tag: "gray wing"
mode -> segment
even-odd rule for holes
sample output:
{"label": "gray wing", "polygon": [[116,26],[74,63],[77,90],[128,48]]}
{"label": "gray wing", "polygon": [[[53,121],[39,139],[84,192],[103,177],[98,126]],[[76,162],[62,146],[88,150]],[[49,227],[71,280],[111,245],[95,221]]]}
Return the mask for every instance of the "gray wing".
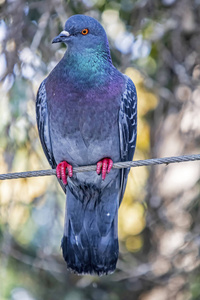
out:
{"label": "gray wing", "polygon": [[[36,117],[40,140],[43,148],[43,150],[49,163],[53,169],[55,169],[57,165],[53,154],[52,147],[50,132],[50,126],[48,116],[47,98],[45,86],[45,79],[41,84],[38,90],[36,101]],[[59,182],[64,192],[66,193],[66,188],[62,181],[58,179]]]}
{"label": "gray wing", "polygon": [[52,168],[56,168],[56,163],[53,154],[51,142],[49,127],[48,113],[47,102],[45,85],[45,81],[43,81],[40,86],[37,94],[36,103],[36,113],[37,123],[39,134],[40,139],[43,149],[48,161]]}
{"label": "gray wing", "polygon": [[[121,104],[119,114],[119,125],[120,143],[121,161],[132,161],[135,150],[137,133],[137,95],[135,86],[132,81],[129,77],[125,76],[126,78],[126,85],[125,90],[121,98]],[[130,168],[125,169],[121,169],[121,188],[120,203],[122,200],[125,189],[128,175]]]}

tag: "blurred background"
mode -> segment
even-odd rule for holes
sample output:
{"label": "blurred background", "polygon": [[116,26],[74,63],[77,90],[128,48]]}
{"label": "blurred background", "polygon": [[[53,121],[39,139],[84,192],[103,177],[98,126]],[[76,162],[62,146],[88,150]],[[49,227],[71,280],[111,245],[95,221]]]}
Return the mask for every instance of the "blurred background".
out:
{"label": "blurred background", "polygon": [[[116,1],[102,0],[65,1],[57,0],[32,1],[18,0],[0,0],[0,169],[0,173],[44,169],[49,168],[41,147],[36,126],[35,107],[35,98],[39,85],[64,54],[65,45],[52,45],[51,41],[62,29],[67,18],[74,14],[86,14],[99,20],[106,30],[109,40],[114,66],[131,77],[136,86],[138,94],[138,133],[137,148],[134,159],[142,159],[196,153],[200,153],[200,0],[120,0]],[[60,243],[63,231],[65,197],[54,176],[5,181],[0,182],[0,300],[25,300],[137,300],[200,300],[200,261],[199,257],[200,245],[200,162],[192,162],[163,166],[131,168],[125,196],[119,211],[119,233],[120,253],[117,268],[114,274],[100,278],[92,276],[77,276],[67,271],[65,263],[61,255]]]}

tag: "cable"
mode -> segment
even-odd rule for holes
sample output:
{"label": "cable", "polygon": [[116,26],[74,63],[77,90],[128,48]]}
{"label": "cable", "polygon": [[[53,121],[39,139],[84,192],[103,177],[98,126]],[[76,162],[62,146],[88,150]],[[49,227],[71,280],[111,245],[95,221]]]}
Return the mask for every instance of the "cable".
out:
{"label": "cable", "polygon": [[[119,162],[113,164],[113,168],[119,169],[124,168],[135,167],[146,166],[162,164],[166,164],[167,165],[171,163],[194,161],[200,160],[200,154],[195,154],[191,155],[187,155],[170,157],[162,158],[150,159],[133,161]],[[30,171],[24,172],[12,173],[0,174],[0,180],[14,179],[23,178],[34,177],[43,176],[47,176],[56,175],[56,170],[54,169],[50,169],[46,170]],[[95,171],[96,169],[96,165],[90,165],[88,166],[74,167],[73,170],[74,173],[91,171]]]}

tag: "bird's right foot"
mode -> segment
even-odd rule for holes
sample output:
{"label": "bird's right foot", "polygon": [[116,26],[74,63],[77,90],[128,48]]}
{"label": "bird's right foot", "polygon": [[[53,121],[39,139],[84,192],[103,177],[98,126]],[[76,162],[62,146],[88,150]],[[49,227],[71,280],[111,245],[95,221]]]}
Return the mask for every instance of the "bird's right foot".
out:
{"label": "bird's right foot", "polygon": [[[65,161],[62,161],[62,162],[58,164],[56,168],[56,172],[57,178],[61,179],[64,185],[67,185],[67,176],[72,177],[73,175],[73,167]],[[66,175],[66,168],[68,172]]]}

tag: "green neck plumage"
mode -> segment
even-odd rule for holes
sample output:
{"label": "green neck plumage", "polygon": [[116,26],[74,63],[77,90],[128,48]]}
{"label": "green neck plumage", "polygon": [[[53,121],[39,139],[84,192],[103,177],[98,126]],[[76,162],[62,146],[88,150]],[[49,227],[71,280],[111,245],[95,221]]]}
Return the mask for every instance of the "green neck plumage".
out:
{"label": "green neck plumage", "polygon": [[103,51],[99,48],[95,49],[89,49],[85,48],[83,52],[73,51],[75,52],[70,51],[66,51],[64,58],[68,71],[71,77],[78,82],[83,82],[92,83],[96,82],[99,84],[103,83],[106,79],[106,75],[104,78],[104,76],[108,71],[112,65],[112,63],[109,51]]}

